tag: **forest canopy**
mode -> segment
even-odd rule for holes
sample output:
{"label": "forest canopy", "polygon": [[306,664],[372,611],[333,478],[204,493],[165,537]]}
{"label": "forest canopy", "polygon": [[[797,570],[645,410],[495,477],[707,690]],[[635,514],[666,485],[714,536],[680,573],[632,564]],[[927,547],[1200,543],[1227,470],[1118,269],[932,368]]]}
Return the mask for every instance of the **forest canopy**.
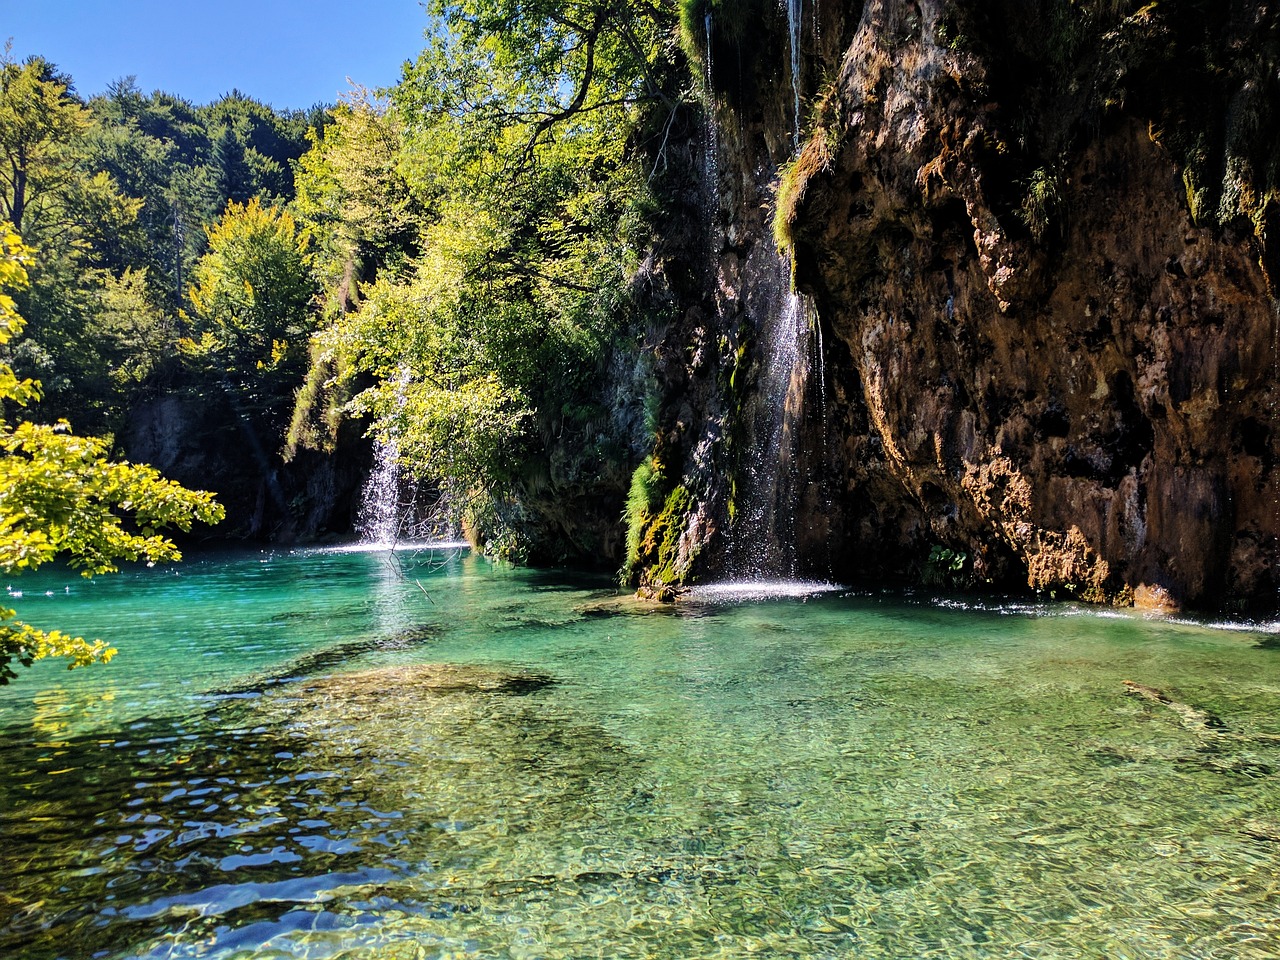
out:
{"label": "forest canopy", "polygon": [[29,285],[15,296],[27,328],[5,348],[13,369],[46,385],[40,416],[120,439],[157,398],[186,397],[226,425],[218,444],[242,444],[279,515],[305,511],[307,493],[285,492],[277,479],[292,459],[335,451],[352,426],[394,448],[405,470],[446,497],[451,514],[497,552],[520,558],[540,549],[528,504],[540,497],[624,496],[632,468],[650,444],[644,413],[650,376],[637,348],[651,319],[633,293],[655,212],[653,158],[688,91],[679,63],[677,19],[667,4],[593,0],[430,0],[426,47],[390,91],[354,90],[334,107],[282,113],[235,92],[204,106],[124,80],[86,100],[59,69],[41,58],[0,63],[0,131],[2,207],[34,251]]}

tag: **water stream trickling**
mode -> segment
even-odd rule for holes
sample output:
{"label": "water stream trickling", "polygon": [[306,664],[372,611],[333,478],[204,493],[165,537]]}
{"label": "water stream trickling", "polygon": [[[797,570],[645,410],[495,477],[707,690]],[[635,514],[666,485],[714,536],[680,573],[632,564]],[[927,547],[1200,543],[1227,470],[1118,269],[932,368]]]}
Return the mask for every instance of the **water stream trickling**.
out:
{"label": "water stream trickling", "polygon": [[803,0],[785,0],[789,34],[790,66],[791,79],[793,91],[794,118],[793,149],[798,149],[800,141],[801,127],[801,99],[800,46],[803,23]]}
{"label": "water stream trickling", "polygon": [[[1271,433],[1273,472],[1280,463],[1280,296],[1271,299],[1272,311],[1271,350],[1272,372]],[[1272,560],[1273,580],[1276,590],[1278,605],[1280,605],[1280,536],[1276,536],[1274,543],[1274,555]],[[1274,528],[1280,532],[1280,493],[1277,493],[1273,507]]]}
{"label": "water stream trickling", "polygon": [[758,333],[760,365],[755,387],[756,400],[750,429],[752,438],[744,450],[736,517],[731,532],[727,571],[731,579],[752,582],[797,576],[796,526],[800,479],[798,458],[799,432],[811,379],[812,330],[806,301],[791,289],[789,261],[779,255],[770,282],[756,289],[754,307],[764,315]]}
{"label": "water stream trickling", "polygon": [[401,522],[405,512],[401,500],[401,472],[398,462],[398,448],[393,440],[378,440],[375,445],[374,466],[363,488],[356,527],[362,541],[375,544],[393,545],[402,538]]}
{"label": "water stream trickling", "polygon": [[705,120],[702,146],[704,155],[704,198],[707,244],[709,252],[708,267],[714,275],[718,255],[717,227],[719,212],[719,143],[717,109],[714,85],[713,36],[713,20],[709,8],[704,17],[705,39],[705,53],[704,100],[703,109]]}

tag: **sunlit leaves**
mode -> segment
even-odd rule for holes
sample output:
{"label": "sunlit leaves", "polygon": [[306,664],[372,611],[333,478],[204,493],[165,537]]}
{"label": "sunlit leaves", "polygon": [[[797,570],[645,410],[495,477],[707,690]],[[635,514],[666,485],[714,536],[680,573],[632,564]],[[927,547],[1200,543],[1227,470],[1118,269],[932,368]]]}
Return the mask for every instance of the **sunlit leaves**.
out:
{"label": "sunlit leaves", "polygon": [[66,84],[43,59],[35,58],[21,64],[14,62],[6,52],[0,59],[0,217],[28,236],[36,235],[39,224],[41,239],[46,225],[48,207],[57,203],[57,196],[75,176],[75,146],[91,120],[88,111],[70,95]]}
{"label": "sunlit leaves", "polygon": [[[73,435],[65,422],[51,426],[22,422],[14,426],[0,419],[0,571],[11,573],[34,569],[59,557],[87,576],[115,571],[119,561],[145,560],[151,563],[181,559],[178,549],[161,531],[174,528],[188,532],[194,522],[218,523],[224,512],[211,493],[191,491],[163,478],[149,466],[109,461],[107,440]],[[0,609],[0,684],[15,677],[10,665],[54,656],[67,658],[70,666],[106,661],[115,652],[99,641],[90,642],[55,631],[43,631],[15,619],[13,610]],[[16,234],[6,229],[0,232],[0,283],[11,289],[26,285],[26,251]],[[7,364],[0,364],[0,402],[24,404],[38,396],[38,385],[17,379]],[[23,323],[7,296],[0,300],[0,345],[20,331]]]}
{"label": "sunlit leaves", "polygon": [[254,370],[280,368],[282,358],[276,344],[293,344],[292,358],[301,358],[306,336],[314,324],[312,301],[317,288],[312,277],[308,237],[289,213],[253,200],[244,205],[230,203],[222,219],[208,231],[209,249],[197,264],[190,298],[195,311],[195,338],[185,345],[192,355],[208,354],[227,374],[252,379]]}
{"label": "sunlit leaves", "polygon": [[[155,532],[163,527],[189,530],[194,519],[213,523],[222,516],[209,493],[194,493],[162,478],[152,467],[107,461],[108,445],[103,439],[76,437],[65,423],[49,426],[24,422],[0,431],[0,568],[9,572],[33,569],[65,553],[70,566],[90,575],[116,571],[118,560],[160,562],[181,559],[175,544]],[[131,515],[128,528],[116,511]]]}
{"label": "sunlit leaves", "polygon": [[294,208],[300,218],[309,225],[321,245],[321,269],[329,283],[342,286],[340,308],[356,294],[350,289],[351,277],[367,278],[415,253],[423,211],[400,170],[401,129],[397,115],[388,113],[384,103],[359,90],[333,109],[330,122],[321,133],[311,132],[312,149],[298,162],[295,178],[297,193]]}
{"label": "sunlit leaves", "polygon": [[495,375],[487,374],[446,389],[423,381],[403,384],[387,383],[362,394],[354,404],[355,412],[375,414],[378,437],[395,442],[402,458],[410,463],[431,464],[436,476],[446,478],[468,489],[482,489],[509,479],[518,470],[524,452],[519,446],[527,420],[533,415],[524,396],[500,383]]}
{"label": "sunlit leaves", "polygon": [[[626,137],[639,104],[654,95],[647,77],[670,24],[641,5],[553,0],[519,4],[505,0],[430,4],[439,20],[428,47],[392,94],[392,110],[384,115],[364,107],[340,109],[325,141],[300,166],[311,179],[303,194],[317,197],[315,219],[335,215],[349,234],[368,235],[362,210],[325,180],[386,143],[374,133],[397,130],[396,165],[371,178],[367,161],[356,181],[405,182],[416,201],[418,256],[361,287],[362,299],[326,336],[356,371],[370,372],[388,384],[376,403],[362,397],[357,409],[375,414],[380,431],[397,430],[402,454],[421,473],[498,489],[508,488],[514,471],[508,450],[527,450],[535,419],[554,420],[566,409],[581,409],[599,387],[595,374],[624,317],[625,288],[642,232],[648,191]],[[463,458],[446,452],[441,440],[455,436],[484,447]],[[398,396],[407,407],[418,397],[415,417],[397,417],[383,394]],[[348,205],[338,212],[334,197]]]}

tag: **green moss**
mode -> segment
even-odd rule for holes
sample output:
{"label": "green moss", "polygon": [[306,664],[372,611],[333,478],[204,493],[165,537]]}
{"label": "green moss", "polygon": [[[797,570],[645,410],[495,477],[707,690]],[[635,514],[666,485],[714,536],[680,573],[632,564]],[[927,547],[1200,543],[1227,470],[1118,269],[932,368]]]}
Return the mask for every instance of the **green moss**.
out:
{"label": "green moss", "polygon": [[634,475],[625,513],[628,526],[627,547],[627,564],[622,573],[623,583],[639,586],[641,590],[661,599],[670,598],[686,573],[687,562],[680,564],[680,542],[694,506],[693,497],[683,485],[670,487],[661,466],[655,458],[640,464]]}
{"label": "green moss", "polygon": [[685,571],[679,568],[679,543],[694,505],[693,498],[683,485],[674,488],[667,497],[662,511],[649,527],[645,535],[644,547],[654,555],[656,562],[646,573],[646,578],[651,584],[669,587],[679,583]]}
{"label": "green moss", "polygon": [[338,430],[343,420],[345,407],[350,399],[349,379],[341,375],[339,360],[331,352],[312,349],[310,365],[303,384],[296,395],[283,454],[286,462],[292,461],[300,450],[314,450],[332,452],[336,444]]}
{"label": "green moss", "polygon": [[811,181],[817,175],[828,172],[833,168],[846,132],[845,124],[840,116],[837,87],[833,81],[826,84],[816,103],[809,126],[812,133],[801,152],[781,169],[776,193],[772,230],[775,243],[780,252],[793,257],[795,239],[794,228],[799,216],[799,210]]}
{"label": "green moss", "polygon": [[680,44],[687,58],[692,63],[701,65],[705,70],[705,15],[710,5],[708,0],[680,0]]}
{"label": "green moss", "polygon": [[641,557],[641,546],[646,527],[663,501],[665,482],[660,466],[653,457],[639,464],[633,474],[624,511],[624,518],[627,528],[625,565],[622,572],[623,582],[630,582],[639,568]]}

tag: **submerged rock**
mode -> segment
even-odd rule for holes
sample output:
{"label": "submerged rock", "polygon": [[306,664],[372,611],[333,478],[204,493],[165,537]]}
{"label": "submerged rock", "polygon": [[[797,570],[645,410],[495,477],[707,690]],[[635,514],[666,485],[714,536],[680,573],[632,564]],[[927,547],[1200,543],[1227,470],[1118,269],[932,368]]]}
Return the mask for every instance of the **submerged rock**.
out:
{"label": "submerged rock", "polygon": [[346,702],[372,700],[384,703],[419,699],[423,695],[474,694],[490,694],[522,696],[537,692],[554,684],[555,680],[547,675],[530,673],[514,673],[486,667],[439,664],[421,664],[385,668],[310,679],[290,687],[286,696],[326,702]]}

